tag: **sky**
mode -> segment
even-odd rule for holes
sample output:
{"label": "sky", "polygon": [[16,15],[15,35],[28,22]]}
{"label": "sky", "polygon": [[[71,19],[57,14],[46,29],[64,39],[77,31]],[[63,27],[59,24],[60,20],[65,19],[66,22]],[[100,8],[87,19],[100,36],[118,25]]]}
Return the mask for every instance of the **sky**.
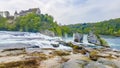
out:
{"label": "sky", "polygon": [[63,24],[63,25],[66,24],[70,24],[83,23],[87,23],[100,21],[107,20],[111,19],[118,18],[120,17],[120,0],[0,0],[0,11],[10,11],[11,15],[12,14],[16,11],[26,10],[30,8],[40,8],[42,13],[44,14],[49,13],[47,14],[52,15],[57,22]]}

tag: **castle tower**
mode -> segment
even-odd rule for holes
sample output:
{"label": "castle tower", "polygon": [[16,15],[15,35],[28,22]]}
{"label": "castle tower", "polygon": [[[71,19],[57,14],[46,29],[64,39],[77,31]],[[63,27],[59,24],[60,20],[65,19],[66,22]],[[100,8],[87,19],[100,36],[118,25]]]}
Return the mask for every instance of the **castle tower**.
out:
{"label": "castle tower", "polygon": [[17,11],[15,11],[14,16],[14,21],[18,16],[19,18],[19,13],[18,15]]}
{"label": "castle tower", "polygon": [[38,8],[36,8],[36,14],[40,15],[41,14],[41,10]]}

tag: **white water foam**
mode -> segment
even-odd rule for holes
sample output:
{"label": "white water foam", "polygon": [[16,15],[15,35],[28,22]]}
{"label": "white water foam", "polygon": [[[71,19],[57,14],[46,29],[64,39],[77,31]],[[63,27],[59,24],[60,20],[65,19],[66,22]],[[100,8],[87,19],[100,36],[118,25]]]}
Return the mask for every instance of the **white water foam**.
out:
{"label": "white water foam", "polygon": [[[0,37],[1,35],[0,42],[0,49],[1,49],[9,47],[11,48],[12,47],[22,47],[20,46],[26,47],[35,46],[39,46],[41,48],[55,48],[50,44],[58,44],[57,40],[58,41],[59,41],[63,40],[59,37],[51,37],[44,35],[40,33],[36,33],[24,32],[16,32],[4,31],[0,31]],[[71,49],[71,48],[61,45],[57,48],[55,49]]]}

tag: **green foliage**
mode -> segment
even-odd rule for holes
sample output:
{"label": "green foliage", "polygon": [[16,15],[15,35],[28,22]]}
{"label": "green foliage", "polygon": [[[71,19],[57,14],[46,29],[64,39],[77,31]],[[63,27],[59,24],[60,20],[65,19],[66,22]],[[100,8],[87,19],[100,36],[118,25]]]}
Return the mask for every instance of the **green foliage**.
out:
{"label": "green foliage", "polygon": [[43,14],[37,15],[33,13],[30,13],[24,16],[19,17],[14,21],[12,22],[14,23],[8,23],[9,20],[6,18],[0,17],[0,30],[16,31],[34,32],[37,32],[47,30],[53,31],[55,34],[56,35],[60,36],[64,36],[64,34],[67,34],[72,36],[72,34],[76,32],[81,33],[87,33],[91,30],[95,30],[93,31],[96,32],[98,34],[107,35],[111,35],[120,36],[120,18],[108,20],[109,21],[105,21],[94,23],[89,23],[79,24],[69,25],[59,26],[52,16],[47,14]]}
{"label": "green foliage", "polygon": [[7,19],[2,17],[0,17],[0,30],[5,30],[6,29],[6,25]]}
{"label": "green foliage", "polygon": [[103,21],[94,23],[88,23],[80,24],[68,25],[69,29],[70,27],[70,32],[72,33],[76,32],[83,33],[87,33],[91,30],[95,30],[93,31],[99,34],[106,35],[111,35],[120,36],[120,18],[116,18],[118,19],[111,19],[107,21]]}
{"label": "green foliage", "polygon": [[109,47],[108,43],[104,40],[105,39],[100,38],[100,42],[102,46],[107,47]]}
{"label": "green foliage", "polygon": [[54,32],[56,35],[61,36],[65,33],[69,32],[68,31],[68,28],[64,26],[59,26],[55,20],[54,22],[54,18],[51,16],[47,14],[43,14],[37,15],[33,13],[31,13],[27,14],[28,15],[18,17],[13,23],[8,23],[9,20],[6,18],[4,18],[0,17],[0,30],[4,30],[15,31],[19,31],[23,32],[21,31],[28,32],[37,32],[46,30],[50,30]]}

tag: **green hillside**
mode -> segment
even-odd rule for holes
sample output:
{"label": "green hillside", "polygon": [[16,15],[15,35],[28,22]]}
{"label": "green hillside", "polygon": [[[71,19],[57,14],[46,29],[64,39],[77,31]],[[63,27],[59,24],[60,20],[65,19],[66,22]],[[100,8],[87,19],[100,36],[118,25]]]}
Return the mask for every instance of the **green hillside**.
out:
{"label": "green hillside", "polygon": [[35,15],[37,14],[31,13],[30,14],[26,14],[28,15],[18,17],[17,19],[12,22],[14,23],[10,23],[7,21],[10,21],[6,18],[0,17],[0,30],[13,31],[19,31],[24,32],[22,31],[27,32],[39,32],[44,30],[48,30],[53,31],[56,35],[61,36],[67,31],[68,31],[68,28],[63,26],[59,26],[55,20],[54,22],[54,18],[50,15],[46,14]]}
{"label": "green hillside", "polygon": [[86,23],[80,24],[66,25],[71,29],[70,32],[72,33],[76,32],[83,33],[87,33],[91,30],[92,30],[97,33],[99,34],[106,35],[111,35],[120,36],[120,18],[115,18],[117,19],[112,19],[104,21],[93,23]]}

